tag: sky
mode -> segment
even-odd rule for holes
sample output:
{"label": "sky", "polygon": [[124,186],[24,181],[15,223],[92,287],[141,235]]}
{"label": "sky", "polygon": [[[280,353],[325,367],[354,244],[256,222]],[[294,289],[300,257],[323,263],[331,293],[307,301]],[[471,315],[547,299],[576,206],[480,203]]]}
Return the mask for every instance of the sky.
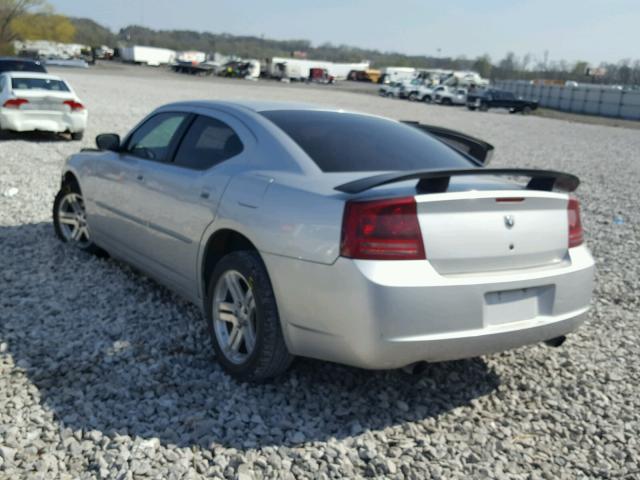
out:
{"label": "sky", "polygon": [[603,61],[612,62],[627,58],[640,59],[640,0],[322,0],[48,0],[57,11],[66,15],[90,18],[116,31],[121,27],[136,24],[156,29],[188,29],[211,32],[261,36],[276,39],[309,39],[315,46],[326,42],[409,54],[473,58],[486,53],[496,62],[511,50],[520,56],[530,52],[534,58],[542,59],[546,50],[550,60],[586,61],[596,65]]}

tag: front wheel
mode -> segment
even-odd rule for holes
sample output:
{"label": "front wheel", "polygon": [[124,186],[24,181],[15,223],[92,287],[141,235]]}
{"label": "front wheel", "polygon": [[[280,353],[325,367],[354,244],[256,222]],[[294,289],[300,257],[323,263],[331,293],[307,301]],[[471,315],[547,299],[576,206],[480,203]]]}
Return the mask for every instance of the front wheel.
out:
{"label": "front wheel", "polygon": [[531,107],[529,106],[524,106],[522,110],[522,114],[525,115],[527,115],[531,113],[532,111]]}
{"label": "front wheel", "polygon": [[293,358],[290,354],[285,344],[273,290],[264,264],[256,252],[248,251],[237,251],[229,254],[221,259],[210,278],[206,308],[210,334],[217,359],[225,371],[240,381],[260,382],[278,376],[287,370]]}
{"label": "front wheel", "polygon": [[479,109],[479,110],[483,112],[487,112],[489,109],[488,104],[483,102],[483,103],[480,104]]}
{"label": "front wheel", "polygon": [[412,102],[417,101],[418,97],[417,93],[413,92],[411,92],[408,97],[408,100]]}
{"label": "front wheel", "polygon": [[59,239],[89,253],[99,254],[103,251],[94,244],[91,238],[87,222],[83,197],[78,186],[73,183],[66,183],[61,189],[55,197],[53,209],[53,219],[55,232]]}
{"label": "front wheel", "polygon": [[74,141],[78,141],[82,140],[84,135],[84,131],[79,131],[81,132],[72,132],[71,135],[71,139]]}

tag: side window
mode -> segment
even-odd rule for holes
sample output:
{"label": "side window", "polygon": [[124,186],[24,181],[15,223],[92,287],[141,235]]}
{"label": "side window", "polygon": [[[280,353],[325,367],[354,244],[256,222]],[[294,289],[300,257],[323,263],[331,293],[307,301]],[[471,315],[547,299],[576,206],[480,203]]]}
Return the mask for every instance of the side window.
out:
{"label": "side window", "polygon": [[4,76],[0,76],[0,92],[4,91],[5,83],[5,78]]}
{"label": "side window", "polygon": [[226,124],[210,117],[198,116],[185,135],[175,156],[175,164],[183,167],[200,170],[208,169],[242,152],[243,146],[238,136],[233,129]]}
{"label": "side window", "polygon": [[127,143],[126,151],[132,155],[148,160],[152,160],[162,162],[168,162],[171,151],[172,141],[177,140],[176,135],[180,130],[180,127],[184,124],[188,117],[188,113],[177,113],[170,112],[156,115],[149,119],[134,132]]}

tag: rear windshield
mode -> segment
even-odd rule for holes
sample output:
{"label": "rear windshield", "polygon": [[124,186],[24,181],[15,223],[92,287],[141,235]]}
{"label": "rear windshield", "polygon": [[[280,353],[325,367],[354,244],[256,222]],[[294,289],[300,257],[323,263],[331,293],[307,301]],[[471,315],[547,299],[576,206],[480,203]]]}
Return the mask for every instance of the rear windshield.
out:
{"label": "rear windshield", "polygon": [[19,72],[29,72],[46,73],[46,69],[40,64],[32,61],[12,60],[0,60],[0,72],[8,72],[12,71]]}
{"label": "rear windshield", "polygon": [[69,89],[65,82],[60,80],[36,78],[20,78],[12,77],[12,88],[22,90],[40,90],[57,91],[68,92]]}
{"label": "rear windshield", "polygon": [[261,113],[291,137],[324,172],[387,171],[450,168],[467,168],[477,165],[430,135],[414,127],[382,118],[349,113],[300,110],[278,110]]}

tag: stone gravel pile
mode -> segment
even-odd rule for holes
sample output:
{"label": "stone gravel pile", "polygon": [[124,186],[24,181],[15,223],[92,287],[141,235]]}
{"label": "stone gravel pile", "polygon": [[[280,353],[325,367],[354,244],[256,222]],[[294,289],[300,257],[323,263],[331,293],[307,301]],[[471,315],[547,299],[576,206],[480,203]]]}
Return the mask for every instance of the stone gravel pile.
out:
{"label": "stone gravel pile", "polygon": [[[343,92],[323,86],[303,88],[276,84],[191,78],[139,67],[99,67],[90,71],[62,71],[90,109],[89,129],[83,142],[70,142],[45,134],[0,134],[0,478],[166,478],[315,479],[372,477],[402,479],[504,478],[511,479],[640,478],[640,264],[639,133],[633,130],[498,113],[482,113]],[[64,157],[91,143],[97,132],[115,131],[123,134],[156,105],[184,98],[254,98],[313,102],[457,128],[496,145],[495,166],[547,167],[577,173],[581,178],[580,196],[587,239],[599,266],[590,320],[558,349],[538,345],[476,359],[430,365],[414,375],[403,371],[371,372],[310,360],[298,360],[284,379],[265,385],[238,384],[223,373],[214,360],[200,311],[147,278],[114,260],[94,258],[66,247],[54,239],[50,213]]]}

